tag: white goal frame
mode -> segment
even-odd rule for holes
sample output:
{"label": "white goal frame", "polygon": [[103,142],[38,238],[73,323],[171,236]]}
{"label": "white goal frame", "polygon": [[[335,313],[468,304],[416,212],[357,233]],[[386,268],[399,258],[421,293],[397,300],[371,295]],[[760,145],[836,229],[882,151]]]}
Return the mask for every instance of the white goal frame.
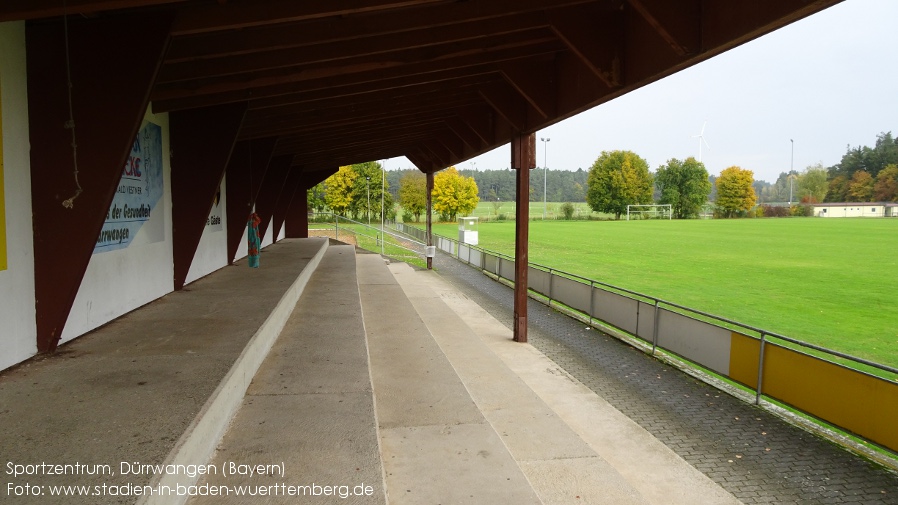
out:
{"label": "white goal frame", "polygon": [[[634,204],[632,205],[627,205],[627,221],[630,221],[631,208],[634,208],[633,214],[646,214],[650,212],[658,213],[656,209],[665,209],[666,207],[668,219],[672,220],[672,204]],[[641,208],[646,210],[638,210]]]}

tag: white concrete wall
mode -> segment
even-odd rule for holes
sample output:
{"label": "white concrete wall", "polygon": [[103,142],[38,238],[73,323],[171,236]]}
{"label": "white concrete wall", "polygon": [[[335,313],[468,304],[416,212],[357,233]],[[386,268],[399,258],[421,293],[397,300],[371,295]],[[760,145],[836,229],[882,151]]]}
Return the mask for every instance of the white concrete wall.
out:
{"label": "white concrete wall", "polygon": [[264,248],[273,243],[273,228],[274,222],[273,217],[269,219],[268,225],[266,229],[264,237],[261,237],[261,247]]}
{"label": "white concrete wall", "polygon": [[25,37],[25,22],[0,23],[0,85],[2,116],[3,167],[7,268],[0,272],[0,354],[0,371],[37,353],[36,335],[34,269],[31,192]]}
{"label": "white concrete wall", "polygon": [[174,283],[171,208],[171,177],[168,114],[153,114],[148,111],[144,118],[162,127],[163,170],[164,186],[162,201],[157,206],[162,212],[154,212],[149,224],[158,219],[164,220],[164,240],[146,243],[140,240],[143,228],[128,248],[93,254],[62,334],[61,342],[69,341],[120,316],[173,291]]}
{"label": "white concrete wall", "polygon": [[[213,207],[206,225],[189,270],[185,283],[187,284],[207,275],[223,267],[228,265],[227,250],[227,245],[226,186],[227,182],[225,176],[220,187],[220,199],[217,208]],[[219,216],[221,220],[217,225],[209,220],[214,216]]]}

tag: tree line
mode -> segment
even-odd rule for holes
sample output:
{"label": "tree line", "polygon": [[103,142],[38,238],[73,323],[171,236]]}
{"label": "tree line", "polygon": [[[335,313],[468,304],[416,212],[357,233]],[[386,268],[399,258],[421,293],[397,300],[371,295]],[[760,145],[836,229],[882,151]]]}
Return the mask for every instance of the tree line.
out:
{"label": "tree line", "polygon": [[891,202],[898,201],[898,139],[894,138],[890,131],[878,134],[874,146],[848,147],[840,162],[830,167],[825,167],[820,163],[807,167],[802,171],[782,172],[773,184],[763,181],[756,181],[754,186],[761,203],[793,201],[807,203],[832,202]]}
{"label": "tree line", "polygon": [[[783,172],[774,184],[754,180],[753,172],[737,166],[728,167],[718,175],[709,175],[704,165],[691,157],[684,160],[671,159],[651,173],[647,161],[631,151],[603,151],[589,170],[568,171],[535,169],[531,173],[529,201],[586,202],[594,211],[612,214],[619,219],[629,205],[661,203],[671,205],[673,218],[696,218],[711,201],[716,216],[734,217],[747,215],[757,203],[786,202],[792,203],[898,201],[898,141],[889,133],[879,134],[874,147],[848,148],[840,163],[828,168],[819,163],[798,171]],[[425,176],[416,169],[408,169],[383,172],[383,167],[376,161],[339,168],[336,174],[309,191],[310,206],[319,211],[326,208],[351,217],[380,215],[380,199],[383,192],[387,219],[396,217],[395,201],[401,206],[405,218],[419,220],[425,209]],[[516,173],[512,170],[461,170],[451,167],[434,175],[433,207],[443,220],[452,220],[473,211],[479,201],[498,202],[515,200]],[[766,215],[806,214],[810,206],[786,210],[763,204],[759,212]]]}

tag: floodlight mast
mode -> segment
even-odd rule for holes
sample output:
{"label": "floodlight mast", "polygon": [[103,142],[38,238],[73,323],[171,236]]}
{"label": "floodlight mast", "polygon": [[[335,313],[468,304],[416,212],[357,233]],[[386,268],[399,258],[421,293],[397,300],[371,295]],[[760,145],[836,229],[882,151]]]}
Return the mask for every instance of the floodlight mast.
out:
{"label": "floodlight mast", "polygon": [[548,138],[539,138],[544,144],[544,199],[543,220],[546,220],[547,206],[547,150],[547,143],[552,139]]}

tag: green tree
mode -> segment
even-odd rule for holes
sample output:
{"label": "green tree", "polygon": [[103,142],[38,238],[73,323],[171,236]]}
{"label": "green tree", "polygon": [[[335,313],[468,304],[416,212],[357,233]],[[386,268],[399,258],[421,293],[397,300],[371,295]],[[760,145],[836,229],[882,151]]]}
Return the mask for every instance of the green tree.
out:
{"label": "green tree", "polygon": [[642,158],[630,151],[617,150],[609,152],[603,151],[590,170],[587,181],[588,186],[587,197],[587,202],[594,211],[614,214],[616,219],[620,219],[621,214],[626,213],[627,205],[652,203],[653,184],[652,177],[648,169],[648,163]]}
{"label": "green tree", "polygon": [[830,180],[825,200],[825,202],[843,202],[847,201],[850,182],[849,178],[844,175],[837,175]]}
{"label": "green tree", "polygon": [[349,166],[341,166],[337,172],[329,177],[324,181],[325,191],[325,202],[337,215],[346,215],[349,211],[352,205],[354,196],[353,191],[356,179],[359,175]]}
{"label": "green tree", "polygon": [[426,177],[421,172],[406,172],[399,181],[399,203],[405,211],[414,216],[416,222],[420,221],[420,217],[426,210]]}
{"label": "green tree", "polygon": [[868,202],[872,200],[874,189],[874,180],[870,173],[863,170],[857,170],[852,176],[849,184],[847,193],[848,201],[855,202]]}
{"label": "green tree", "polygon": [[393,198],[389,191],[389,183],[385,181],[385,175],[380,164],[374,161],[351,165],[351,169],[357,174],[353,182],[352,197],[352,202],[349,210],[355,219],[362,215],[379,219],[381,212],[381,198],[383,194],[383,209],[388,210],[393,208]]}
{"label": "green tree", "polygon": [[736,166],[723,169],[716,181],[717,191],[717,198],[716,203],[720,214],[726,217],[733,217],[749,211],[756,203],[757,197],[752,186],[753,180],[753,172]]}
{"label": "green tree", "polygon": [[454,166],[453,166],[436,174],[434,178],[434,187],[432,197],[433,209],[446,219],[453,222],[458,215],[467,215],[475,209],[479,201],[477,184],[473,178],[460,175]]}
{"label": "green tree", "polygon": [[703,164],[691,157],[683,161],[672,159],[657,169],[654,179],[656,186],[660,192],[659,203],[672,205],[673,218],[684,219],[698,216],[703,205],[707,203],[711,188],[711,184],[708,178],[708,173]]}
{"label": "green tree", "polygon": [[898,201],[898,165],[892,164],[887,166],[877,175],[874,186],[874,197],[875,201],[886,202],[893,202]]}
{"label": "green tree", "polygon": [[313,209],[316,212],[323,212],[327,207],[326,198],[326,191],[324,182],[322,182],[307,190],[307,196],[309,207]]}
{"label": "green tree", "polygon": [[829,188],[827,179],[828,173],[821,163],[807,167],[797,178],[798,194],[800,201],[804,203],[815,203],[822,202],[825,198]]}

